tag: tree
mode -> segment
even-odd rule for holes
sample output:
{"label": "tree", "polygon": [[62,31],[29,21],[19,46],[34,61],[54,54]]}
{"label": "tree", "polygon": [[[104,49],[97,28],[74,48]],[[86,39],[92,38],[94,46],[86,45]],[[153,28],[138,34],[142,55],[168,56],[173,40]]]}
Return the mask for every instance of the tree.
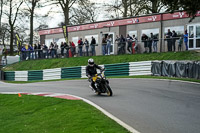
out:
{"label": "tree", "polygon": [[70,19],[69,14],[70,10],[75,3],[79,1],[80,0],[49,0],[48,3],[49,1],[50,5],[55,5],[60,6],[64,15],[64,21],[65,25],[69,25],[69,21]]}
{"label": "tree", "polygon": [[143,1],[145,2],[140,4],[145,6],[142,8],[147,11],[146,12],[147,14],[154,13],[159,13],[164,6],[164,4],[160,1],[162,0],[145,0]]}
{"label": "tree", "polygon": [[0,3],[0,30],[1,28],[1,24],[3,11],[3,0],[1,0]]}
{"label": "tree", "polygon": [[81,24],[85,23],[94,22],[97,20],[97,15],[98,15],[97,11],[98,7],[94,4],[96,3],[92,3],[89,1],[81,0],[76,4],[78,4],[78,8],[76,7],[72,7],[72,9],[70,13],[70,17],[71,15],[69,22],[70,20],[70,24]]}
{"label": "tree", "polygon": [[6,14],[8,18],[9,25],[10,31],[9,29],[10,35],[10,54],[13,55],[13,49],[14,35],[14,31],[16,20],[17,19],[20,7],[22,5],[23,1],[24,0],[14,0],[16,1],[11,0],[7,0],[8,8],[9,11],[4,14]]}
{"label": "tree", "polygon": [[8,27],[9,29],[9,25],[6,23],[2,23],[1,28],[1,36],[2,42],[5,48],[5,40],[8,40],[9,39],[9,35],[10,33]]}
{"label": "tree", "polygon": [[3,31],[2,26],[2,20],[3,12],[3,8],[6,2],[5,0],[0,0],[0,39],[2,39],[2,34],[1,36],[2,33],[2,29]]}
{"label": "tree", "polygon": [[27,0],[29,1],[25,1],[25,2],[27,6],[28,7],[24,10],[28,11],[28,13],[30,16],[30,40],[29,44],[31,44],[32,46],[33,42],[34,25],[33,21],[34,23],[34,19],[35,9],[40,6],[39,5],[38,2],[39,4],[39,0]]}
{"label": "tree", "polygon": [[199,0],[190,0],[192,1],[188,0],[162,0],[162,1],[168,8],[167,12],[168,11],[175,12],[173,11],[181,9],[185,11],[186,11],[188,15],[192,17],[190,21],[196,16],[197,11],[199,11],[200,9],[200,7]]}
{"label": "tree", "polygon": [[160,1],[162,0],[115,0],[115,2],[111,4],[107,4],[106,6],[108,7],[107,11],[112,12],[114,11],[116,15],[117,12],[117,17],[123,16],[122,17],[136,16],[146,14],[154,13],[158,13],[164,8],[164,4]]}

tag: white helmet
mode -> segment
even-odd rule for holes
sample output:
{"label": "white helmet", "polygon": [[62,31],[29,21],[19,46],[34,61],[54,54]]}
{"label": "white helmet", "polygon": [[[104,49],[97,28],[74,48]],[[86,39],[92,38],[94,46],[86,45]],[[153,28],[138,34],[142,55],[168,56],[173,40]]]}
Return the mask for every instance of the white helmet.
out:
{"label": "white helmet", "polygon": [[88,58],[88,64],[90,65],[94,65],[94,61],[91,57],[89,60]]}

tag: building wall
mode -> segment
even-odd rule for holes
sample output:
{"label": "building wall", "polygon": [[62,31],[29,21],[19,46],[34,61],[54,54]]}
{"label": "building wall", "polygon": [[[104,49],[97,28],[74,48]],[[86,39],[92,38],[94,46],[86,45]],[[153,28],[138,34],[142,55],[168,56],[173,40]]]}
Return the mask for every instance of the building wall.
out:
{"label": "building wall", "polygon": [[[69,32],[69,41],[72,41],[73,36],[74,37],[83,38],[83,42],[85,38],[85,36],[94,35],[98,35],[98,46],[96,46],[96,55],[101,55],[102,53],[102,49],[101,45],[102,39],[102,34],[113,34],[114,40],[116,39],[116,35],[124,34],[123,35],[130,33],[128,32],[131,31],[137,31],[137,36],[138,40],[139,50],[140,53],[144,52],[144,47],[142,41],[141,43],[141,38],[142,30],[150,29],[159,29],[159,38],[160,40],[158,42],[158,52],[162,52],[167,51],[167,45],[165,40],[164,42],[165,32],[164,34],[166,27],[173,27],[180,26],[184,26],[184,30],[186,30],[188,24],[198,23],[200,24],[200,17],[196,17],[191,23],[189,23],[190,18],[186,18],[169,20],[161,21],[157,22],[153,22],[136,24],[120,26],[112,27],[106,27],[99,29],[85,30],[81,31]],[[44,42],[45,39],[49,39],[64,38],[63,33],[59,33],[61,34],[54,34],[41,36],[41,42]],[[114,42],[114,54],[117,54],[117,46]],[[185,46],[183,46],[183,49],[185,49]]]}

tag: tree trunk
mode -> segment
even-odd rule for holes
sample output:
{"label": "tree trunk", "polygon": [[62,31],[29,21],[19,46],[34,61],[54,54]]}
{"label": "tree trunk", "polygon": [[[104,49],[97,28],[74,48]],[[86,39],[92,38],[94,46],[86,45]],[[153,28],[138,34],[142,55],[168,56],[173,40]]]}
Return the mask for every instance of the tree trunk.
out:
{"label": "tree trunk", "polygon": [[14,54],[13,49],[14,37],[13,38],[14,34],[14,28],[12,24],[10,27],[10,33],[11,31],[10,36],[10,55],[13,55]]}
{"label": "tree trunk", "polygon": [[33,17],[34,13],[34,11],[33,8],[31,12],[30,23],[30,43],[29,41],[30,45],[33,45],[33,25],[34,15]]}
{"label": "tree trunk", "polygon": [[[1,5],[0,16],[0,28],[1,30],[1,21],[3,10],[3,0],[1,0],[1,4],[0,7]],[[0,32],[1,32],[2,31],[0,31]]]}
{"label": "tree trunk", "polygon": [[157,5],[158,1],[156,0],[152,0],[152,13],[158,13],[158,6]]}
{"label": "tree trunk", "polygon": [[65,19],[64,17],[65,21],[65,25],[69,25],[69,9],[70,8],[66,7],[64,13]]}
{"label": "tree trunk", "polygon": [[127,2],[129,1],[126,0],[122,0],[124,8],[123,17],[127,17],[128,9],[128,3]]}

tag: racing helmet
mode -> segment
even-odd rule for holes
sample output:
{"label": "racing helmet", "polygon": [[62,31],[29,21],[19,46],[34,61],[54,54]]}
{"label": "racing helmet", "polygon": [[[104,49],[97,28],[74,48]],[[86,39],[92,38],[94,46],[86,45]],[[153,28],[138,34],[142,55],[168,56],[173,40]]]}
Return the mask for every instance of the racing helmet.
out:
{"label": "racing helmet", "polygon": [[94,65],[94,61],[91,57],[89,60],[88,58],[88,64],[92,66]]}

